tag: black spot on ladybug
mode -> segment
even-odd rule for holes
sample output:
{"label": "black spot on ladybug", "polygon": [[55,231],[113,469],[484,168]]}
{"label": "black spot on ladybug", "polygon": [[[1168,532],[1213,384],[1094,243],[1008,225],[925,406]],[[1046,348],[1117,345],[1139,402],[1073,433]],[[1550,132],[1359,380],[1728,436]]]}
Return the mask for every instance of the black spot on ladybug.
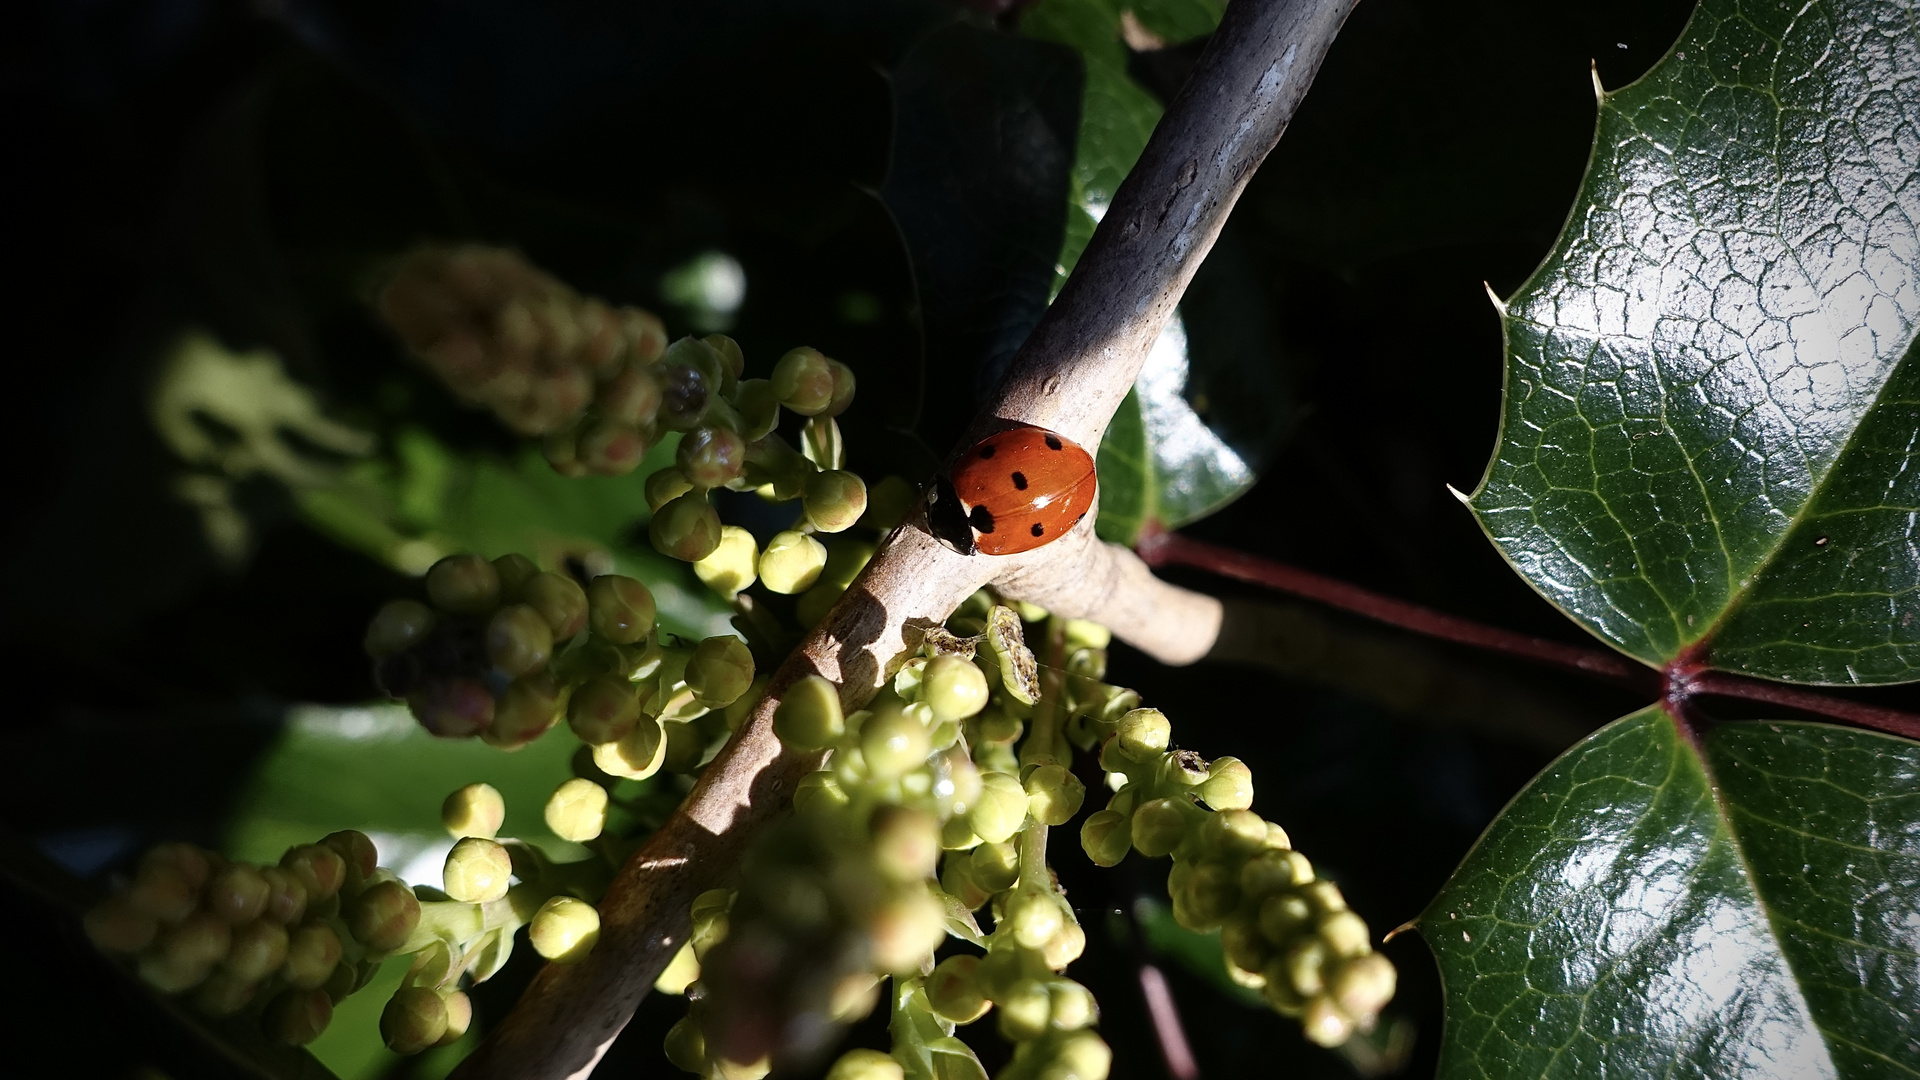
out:
{"label": "black spot on ladybug", "polygon": [[1049,449],[1056,451],[1062,450],[1063,446],[1062,442],[1056,435],[1048,434],[1044,440]]}
{"label": "black spot on ladybug", "polygon": [[991,534],[994,530],[995,523],[992,513],[983,505],[977,505],[972,508],[968,516],[968,523],[977,532],[983,534]]}
{"label": "black spot on ladybug", "polygon": [[995,455],[996,447],[991,444],[980,447],[978,454],[980,459],[990,459]]}
{"label": "black spot on ladybug", "polygon": [[1028,487],[1028,481],[1024,474],[1018,471],[1011,473],[1011,479],[1015,489],[1025,491]]}
{"label": "black spot on ladybug", "polygon": [[1031,535],[1037,538],[1044,535],[1044,528],[1042,524],[1036,523],[1031,528]]}

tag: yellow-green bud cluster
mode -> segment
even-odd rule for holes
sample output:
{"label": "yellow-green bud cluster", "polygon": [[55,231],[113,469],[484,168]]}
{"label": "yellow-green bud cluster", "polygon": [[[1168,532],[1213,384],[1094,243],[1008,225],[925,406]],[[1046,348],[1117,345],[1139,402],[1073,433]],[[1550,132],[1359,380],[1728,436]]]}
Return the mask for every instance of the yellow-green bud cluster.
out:
{"label": "yellow-green bud cluster", "polygon": [[1089,816],[1080,830],[1083,849],[1097,865],[1114,865],[1131,850],[1149,857],[1173,856],[1168,886],[1175,921],[1192,931],[1219,931],[1230,975],[1240,984],[1259,989],[1278,1012],[1301,1019],[1306,1035],[1320,1045],[1337,1046],[1358,1030],[1370,1030],[1395,988],[1395,969],[1385,957],[1373,951],[1367,923],[1349,909],[1336,884],[1318,877],[1309,859],[1292,849],[1284,829],[1252,812],[1253,787],[1250,769],[1229,756],[1209,762],[1170,746],[1171,725],[1158,710],[1135,708],[1110,721],[1095,716],[1088,730],[1104,734],[1099,760],[1118,789],[1105,809]]}
{"label": "yellow-green bud cluster", "polygon": [[196,1010],[215,1018],[254,1012],[270,1036],[295,1045],[310,1042],[330,1023],[333,1004],[363,984],[384,956],[401,948],[420,924],[422,908],[411,889],[377,866],[374,845],[361,833],[344,831],[289,850],[276,867],[228,861],[218,855],[184,843],[164,844],[147,852],[129,885],[89,911],[84,922],[89,936],[102,951],[126,956],[144,981],[161,993],[184,996]]}
{"label": "yellow-green bud cluster", "polygon": [[[376,300],[377,310],[407,345],[462,400],[491,409],[509,428],[529,436],[572,430],[575,442],[592,447],[578,458],[608,464],[627,459],[629,471],[646,450],[637,422],[621,426],[611,422],[638,410],[652,390],[643,377],[667,346],[663,326],[655,315],[630,307],[616,309],[597,299],[586,298],[511,250],[472,245],[449,248],[424,246],[400,258]],[[592,404],[592,420],[581,421]]]}

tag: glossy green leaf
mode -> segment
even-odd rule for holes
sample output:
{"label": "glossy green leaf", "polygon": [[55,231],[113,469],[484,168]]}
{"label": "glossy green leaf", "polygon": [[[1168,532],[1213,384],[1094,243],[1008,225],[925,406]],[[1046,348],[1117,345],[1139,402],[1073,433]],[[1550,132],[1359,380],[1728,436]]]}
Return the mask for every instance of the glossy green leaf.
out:
{"label": "glossy green leaf", "polygon": [[1727,723],[1691,738],[1658,706],[1621,719],[1582,741],[1521,792],[1488,831],[1417,924],[1439,960],[1449,1002],[1440,1079],[1614,1076],[1816,1078],[1910,1077],[1920,1073],[1920,1027],[1914,1023],[1914,993],[1920,985],[1920,744],[1876,733],[1807,723]]}
{"label": "glossy green leaf", "polygon": [[644,534],[649,511],[640,477],[672,462],[677,436],[662,441],[634,473],[626,477],[561,477],[531,448],[507,462],[485,454],[459,456],[425,431],[407,428],[397,435],[390,455],[354,463],[335,483],[299,492],[299,505],[307,521],[334,539],[405,572],[419,574],[443,555],[470,550],[493,558],[511,552],[526,554],[547,568],[559,568],[573,558],[589,573],[619,572],[645,581],[654,593],[663,627],[674,634],[699,638],[728,632],[729,606],[697,582],[687,565],[653,552]]}
{"label": "glossy green leaf", "polygon": [[1597,635],[1649,663],[1662,664],[1691,648],[1717,666],[1780,679],[1821,683],[1883,683],[1920,678],[1920,543],[1916,543],[1920,472],[1910,467],[1920,416],[1920,360],[1913,359],[1920,304],[1920,46],[1912,6],[1892,0],[1853,0],[1815,5],[1704,0],[1674,50],[1638,83],[1602,96],[1592,161],[1567,227],[1547,261],[1506,305],[1507,398],[1497,453],[1471,503],[1491,537],[1530,584]]}

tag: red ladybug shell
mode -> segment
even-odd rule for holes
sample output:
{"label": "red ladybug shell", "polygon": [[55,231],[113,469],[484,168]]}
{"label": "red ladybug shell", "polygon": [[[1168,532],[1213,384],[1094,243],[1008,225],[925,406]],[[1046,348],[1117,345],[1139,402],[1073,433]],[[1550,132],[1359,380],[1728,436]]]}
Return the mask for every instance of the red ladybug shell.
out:
{"label": "red ladybug shell", "polygon": [[966,452],[936,488],[933,519],[935,535],[964,553],[1015,554],[1047,544],[1073,528],[1091,508],[1097,486],[1094,458],[1083,448],[1053,432],[1030,426],[1010,429],[986,438]]}

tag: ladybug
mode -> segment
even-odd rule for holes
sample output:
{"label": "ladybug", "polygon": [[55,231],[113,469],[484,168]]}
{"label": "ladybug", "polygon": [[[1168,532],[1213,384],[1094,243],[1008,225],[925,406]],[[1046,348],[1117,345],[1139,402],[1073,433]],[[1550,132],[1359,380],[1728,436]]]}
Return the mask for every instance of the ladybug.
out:
{"label": "ladybug", "polygon": [[1078,524],[1092,506],[1097,486],[1094,458],[1085,449],[1056,433],[1033,426],[1020,426],[989,436],[963,454],[948,473],[937,478],[929,500],[929,526],[936,538],[962,554],[1008,555],[1027,551],[1055,540]]}

